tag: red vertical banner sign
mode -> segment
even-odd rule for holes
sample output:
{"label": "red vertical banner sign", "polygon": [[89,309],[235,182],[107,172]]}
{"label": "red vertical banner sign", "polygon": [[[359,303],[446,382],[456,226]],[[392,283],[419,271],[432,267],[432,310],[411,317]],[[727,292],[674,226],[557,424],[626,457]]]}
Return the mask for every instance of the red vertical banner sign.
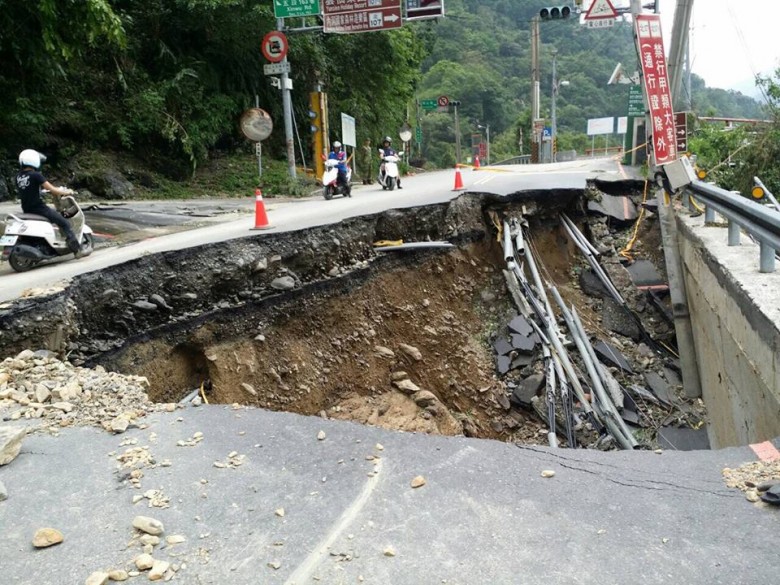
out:
{"label": "red vertical banner sign", "polygon": [[677,147],[675,119],[670,91],[662,33],[660,15],[636,15],[635,20],[636,38],[644,81],[645,94],[650,114],[652,145],[656,166],[674,161],[677,157]]}

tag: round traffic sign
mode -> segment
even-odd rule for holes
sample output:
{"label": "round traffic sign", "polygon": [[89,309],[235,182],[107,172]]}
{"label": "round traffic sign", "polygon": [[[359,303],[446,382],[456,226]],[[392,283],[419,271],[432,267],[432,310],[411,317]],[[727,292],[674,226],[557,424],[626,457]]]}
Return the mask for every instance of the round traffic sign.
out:
{"label": "round traffic sign", "polygon": [[263,56],[269,61],[273,63],[281,62],[287,54],[288,48],[288,42],[285,35],[279,31],[271,31],[264,36],[261,47]]}
{"label": "round traffic sign", "polygon": [[271,134],[273,127],[272,119],[267,112],[259,108],[252,108],[245,111],[242,115],[240,121],[240,125],[242,132],[248,139],[259,142],[267,138]]}
{"label": "round traffic sign", "polygon": [[448,106],[450,102],[448,97],[443,95],[438,97],[437,102],[438,106],[444,107]]}

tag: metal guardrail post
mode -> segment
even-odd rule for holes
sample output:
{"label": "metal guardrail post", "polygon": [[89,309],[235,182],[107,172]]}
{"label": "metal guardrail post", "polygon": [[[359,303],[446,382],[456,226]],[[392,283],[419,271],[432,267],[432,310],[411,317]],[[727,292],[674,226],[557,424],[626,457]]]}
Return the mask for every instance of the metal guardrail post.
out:
{"label": "metal guardrail post", "polygon": [[775,271],[775,249],[771,246],[763,242],[760,242],[760,266],[759,271],[762,273],[771,273]]}
{"label": "metal guardrail post", "polygon": [[740,232],[741,234],[740,226],[735,221],[730,219],[728,222],[728,246],[738,246],[740,243]]}
{"label": "metal guardrail post", "polygon": [[715,211],[710,204],[705,204],[705,223],[709,224],[715,222]]}

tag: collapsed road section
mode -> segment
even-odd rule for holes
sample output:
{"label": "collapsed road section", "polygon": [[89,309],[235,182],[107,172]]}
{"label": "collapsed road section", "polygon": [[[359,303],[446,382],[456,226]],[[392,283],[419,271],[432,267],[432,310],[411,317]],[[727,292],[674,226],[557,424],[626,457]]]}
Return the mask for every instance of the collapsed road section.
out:
{"label": "collapsed road section", "polygon": [[[575,447],[657,447],[660,428],[700,428],[704,421],[702,405],[681,402],[672,331],[664,303],[660,240],[651,210],[642,226],[602,211],[615,196],[593,186],[586,191],[528,192],[500,199],[470,192],[446,204],[392,211],[292,233],[259,236],[150,256],[75,279],[67,289],[43,298],[23,299],[0,309],[0,336],[4,357],[26,350],[49,349],[79,366],[95,366],[148,379],[150,399],[164,404],[182,401],[240,404],[346,420],[400,430]],[[24,384],[24,368],[17,362],[16,374],[6,379],[0,404],[4,417],[55,417],[65,425],[77,415],[36,401],[33,383]],[[638,286],[624,264],[631,248],[657,269],[655,282]],[[509,280],[505,241],[519,226],[534,255],[510,254],[516,281]],[[612,186],[624,203],[637,204],[642,195],[632,185]],[[555,304],[543,300],[543,281],[554,287]],[[571,307],[581,326],[571,331]],[[590,256],[578,253],[588,240]],[[410,249],[397,244],[428,242]]]}

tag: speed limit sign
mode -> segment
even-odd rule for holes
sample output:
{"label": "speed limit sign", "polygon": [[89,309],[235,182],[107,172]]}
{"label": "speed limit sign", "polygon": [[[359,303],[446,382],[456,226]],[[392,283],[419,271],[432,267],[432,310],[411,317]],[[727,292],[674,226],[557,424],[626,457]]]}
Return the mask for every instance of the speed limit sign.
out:
{"label": "speed limit sign", "polygon": [[437,102],[438,106],[443,107],[445,107],[449,105],[449,98],[443,95],[438,97]]}

